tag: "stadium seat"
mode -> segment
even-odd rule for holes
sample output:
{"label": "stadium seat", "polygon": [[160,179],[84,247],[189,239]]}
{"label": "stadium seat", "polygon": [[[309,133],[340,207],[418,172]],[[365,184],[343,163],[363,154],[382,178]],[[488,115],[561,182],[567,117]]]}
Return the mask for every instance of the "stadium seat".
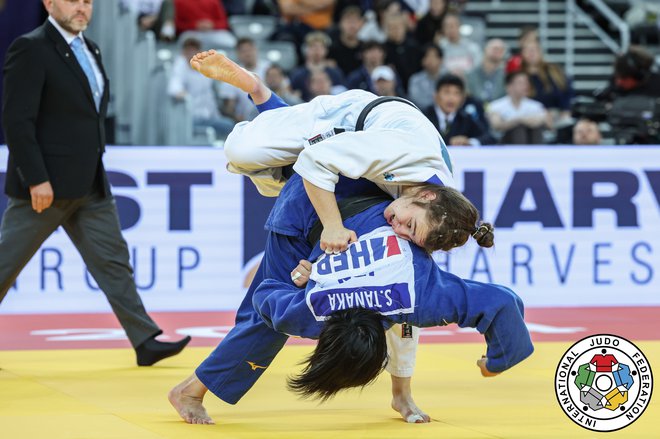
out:
{"label": "stadium seat", "polygon": [[267,40],[275,31],[277,24],[277,18],[273,16],[263,15],[234,15],[229,17],[229,24],[234,34],[238,38],[250,38],[256,41],[260,41]]}
{"label": "stadium seat", "polygon": [[461,23],[460,32],[461,36],[467,38],[482,47],[486,44],[486,21],[481,17],[476,16],[462,15],[461,18]]}
{"label": "stadium seat", "polygon": [[282,67],[285,71],[289,71],[297,65],[297,53],[294,43],[283,41],[264,41],[259,43],[258,48],[260,59],[267,59],[270,63],[277,64]]}

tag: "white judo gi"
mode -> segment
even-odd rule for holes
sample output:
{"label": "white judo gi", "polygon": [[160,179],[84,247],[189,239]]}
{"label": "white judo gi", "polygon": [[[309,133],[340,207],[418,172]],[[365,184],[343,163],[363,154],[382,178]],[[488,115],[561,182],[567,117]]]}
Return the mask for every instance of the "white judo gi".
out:
{"label": "white judo gi", "polygon": [[[355,179],[364,178],[373,182],[395,198],[399,196],[402,186],[429,183],[455,187],[450,156],[446,146],[436,128],[418,109],[401,102],[387,102],[373,108],[366,119],[364,130],[356,132],[355,127],[360,112],[378,96],[362,90],[351,90],[338,95],[318,97],[307,103],[264,111],[252,121],[238,123],[225,142],[225,151],[228,161],[227,170],[250,177],[262,195],[277,196],[286,181],[282,174],[281,167],[294,164],[294,170],[306,180],[323,189],[333,192],[339,174]],[[346,130],[335,135],[336,129]]]}

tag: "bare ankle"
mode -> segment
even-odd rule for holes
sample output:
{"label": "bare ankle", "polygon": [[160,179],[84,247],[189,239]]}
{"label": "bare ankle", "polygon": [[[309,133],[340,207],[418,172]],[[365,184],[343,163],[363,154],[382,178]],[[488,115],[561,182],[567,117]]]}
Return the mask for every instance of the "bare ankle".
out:
{"label": "bare ankle", "polygon": [[251,97],[255,105],[259,105],[265,103],[271,98],[272,94],[271,90],[264,84],[258,80],[258,86],[256,91],[250,94],[250,98]]}

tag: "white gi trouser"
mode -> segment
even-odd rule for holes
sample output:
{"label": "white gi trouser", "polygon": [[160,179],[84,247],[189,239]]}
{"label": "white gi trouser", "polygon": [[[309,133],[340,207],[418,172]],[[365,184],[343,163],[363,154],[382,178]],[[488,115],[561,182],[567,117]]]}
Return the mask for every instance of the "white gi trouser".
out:
{"label": "white gi trouser", "polygon": [[[373,94],[362,90],[352,90],[338,95],[317,97],[308,103],[265,111],[252,121],[238,123],[224,144],[228,171],[250,177],[262,195],[277,196],[286,181],[282,176],[281,167],[295,163],[294,170],[314,185],[332,192],[340,174],[350,178],[366,178],[397,198],[402,186],[428,182],[455,187],[446,146],[433,124],[416,108],[400,102],[388,102],[377,106],[369,113],[363,131],[354,132],[357,118],[366,105],[377,97]],[[340,128],[347,131],[334,135],[334,128]]]}
{"label": "white gi trouser", "polygon": [[409,326],[412,330],[412,338],[406,338],[402,337],[402,331],[403,325],[399,324],[395,324],[390,329],[386,331],[386,337],[389,359],[386,368],[387,372],[394,376],[401,377],[411,377],[414,371],[417,349],[420,331],[419,327]]}

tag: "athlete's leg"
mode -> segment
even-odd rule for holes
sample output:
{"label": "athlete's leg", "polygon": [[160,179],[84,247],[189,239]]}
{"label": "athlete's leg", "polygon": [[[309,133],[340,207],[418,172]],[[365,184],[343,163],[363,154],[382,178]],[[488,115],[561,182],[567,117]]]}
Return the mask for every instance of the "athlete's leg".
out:
{"label": "athlete's leg", "polygon": [[410,423],[422,423],[430,421],[430,417],[417,407],[412,396],[411,383],[411,378],[413,374],[419,337],[419,328],[408,325],[395,324],[386,333],[386,337],[388,349],[388,363],[385,370],[391,374],[392,388],[392,400],[391,405],[394,410],[400,413],[403,419]]}
{"label": "athlete's leg", "polygon": [[202,404],[203,397],[208,390],[227,403],[234,404],[250,389],[269,365],[287,340],[289,336],[277,332],[265,324],[253,307],[252,296],[254,291],[265,277],[290,282],[290,270],[297,265],[301,254],[306,255],[312,250],[306,241],[271,233],[268,238],[263,260],[247,293],[237,312],[235,327],[227,335],[210,355],[196,370],[194,374],[170,391],[169,400],[183,419],[190,423],[212,423],[211,418],[207,416]]}

